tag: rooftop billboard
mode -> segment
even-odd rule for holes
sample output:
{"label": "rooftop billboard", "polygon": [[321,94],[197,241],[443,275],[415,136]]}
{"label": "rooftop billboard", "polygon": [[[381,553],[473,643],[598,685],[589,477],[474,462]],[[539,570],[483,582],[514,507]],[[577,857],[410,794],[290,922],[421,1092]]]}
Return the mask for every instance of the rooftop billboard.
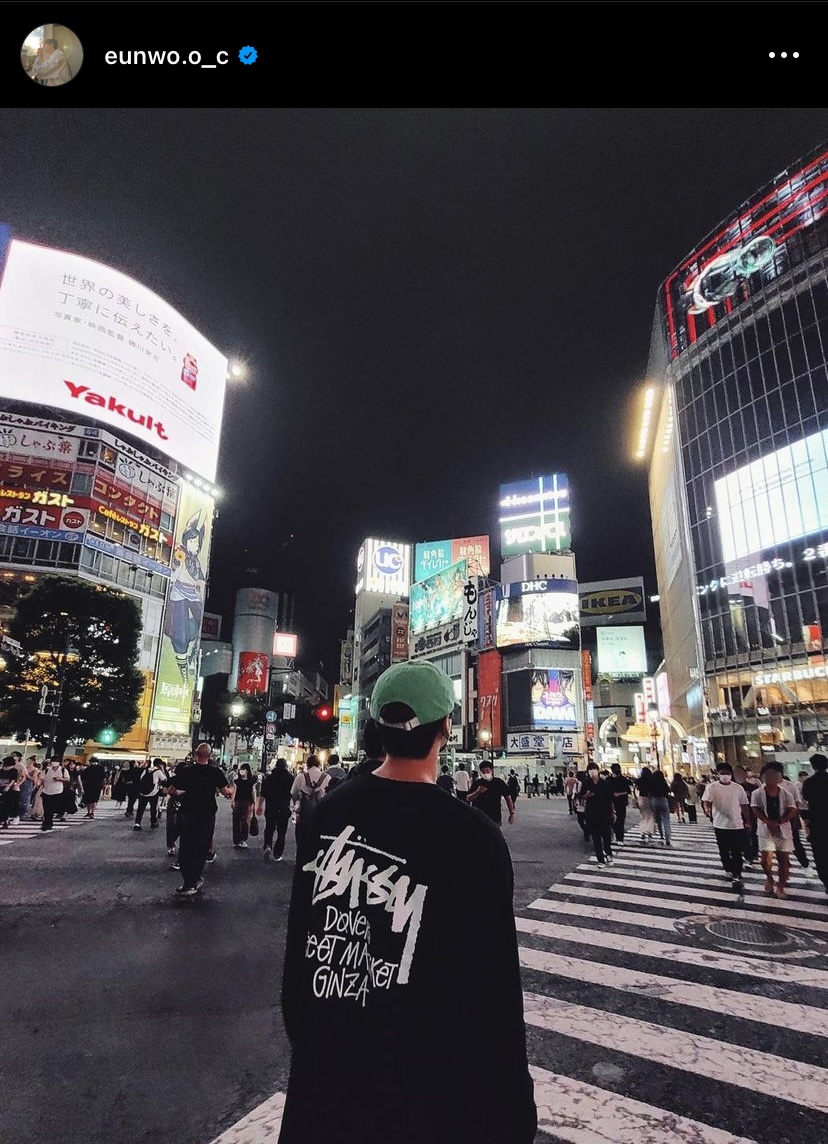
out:
{"label": "rooftop billboard", "polygon": [[533,478],[501,485],[499,497],[499,514],[501,553],[502,559],[526,553],[555,552],[568,551],[571,546],[569,488],[566,474],[556,473],[546,477]]}
{"label": "rooftop billboard", "polygon": [[468,575],[488,577],[490,573],[490,548],[488,535],[419,543],[415,547],[415,582],[421,582],[464,558],[468,561]]}
{"label": "rooftop billboard", "polygon": [[74,416],[104,423],[154,447],[207,481],[215,480],[228,360],[171,306],[152,291],[121,272],[82,256],[14,239],[10,244],[0,283],[0,396],[68,411]]}
{"label": "rooftop billboard", "polygon": [[411,544],[368,538],[359,549],[357,560],[357,573],[358,577],[355,589],[356,595],[366,592],[370,593],[408,595],[411,577]]}
{"label": "rooftop billboard", "polygon": [[646,620],[646,599],[642,577],[629,577],[627,578],[596,582],[579,582],[579,593],[580,620],[582,627],[612,624],[641,622]]}
{"label": "rooftop billboard", "polygon": [[578,587],[575,581],[560,579],[551,579],[499,585],[497,589],[496,620],[496,647],[501,648],[516,645],[539,644],[569,650],[580,650],[580,632],[578,616]]}

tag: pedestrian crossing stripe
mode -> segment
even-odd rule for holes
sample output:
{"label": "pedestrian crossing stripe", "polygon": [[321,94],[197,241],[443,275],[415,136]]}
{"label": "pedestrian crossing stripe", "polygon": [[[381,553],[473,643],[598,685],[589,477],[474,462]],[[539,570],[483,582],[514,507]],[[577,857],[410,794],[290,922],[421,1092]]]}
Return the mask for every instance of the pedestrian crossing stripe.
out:
{"label": "pedestrian crossing stripe", "polygon": [[0,846],[6,846],[14,842],[20,842],[29,839],[47,837],[67,829],[79,822],[88,822],[103,819],[122,817],[124,813],[116,808],[103,808],[98,807],[93,819],[87,819],[85,812],[79,811],[74,815],[67,816],[65,821],[54,821],[52,829],[48,831],[43,831],[41,821],[26,819],[16,824],[0,829]]}
{"label": "pedestrian crossing stripe", "polygon": [[[626,844],[606,870],[586,860],[516,915],[530,1063],[540,1130],[567,1144],[760,1144],[781,1139],[828,1140],[828,1070],[822,1064],[828,1028],[828,968],[696,946],[673,925],[687,915],[747,920],[813,934],[817,942],[828,930],[828,900],[819,882],[803,874],[793,859],[788,898],[779,899],[762,896],[763,871],[746,865],[743,895],[725,885],[712,826],[700,816],[698,824],[672,827],[673,848]],[[254,1144],[278,1132],[284,1096],[278,1093],[212,1144]],[[657,1072],[658,1083],[646,1088],[655,1104],[631,1096],[629,1076],[642,1067]],[[677,940],[662,940],[667,931]]]}

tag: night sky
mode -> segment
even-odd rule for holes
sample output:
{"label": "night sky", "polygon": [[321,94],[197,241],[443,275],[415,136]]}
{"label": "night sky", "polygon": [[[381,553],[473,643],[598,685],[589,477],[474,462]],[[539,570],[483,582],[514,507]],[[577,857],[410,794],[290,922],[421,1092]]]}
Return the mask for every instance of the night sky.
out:
{"label": "night sky", "polygon": [[[63,110],[58,125],[48,110],[7,111],[0,146],[0,216],[20,238],[61,246],[117,267],[162,295],[227,355],[246,359],[250,379],[227,393],[218,480],[224,494],[215,532],[208,608],[231,618],[234,589],[254,584],[295,593],[301,662],[336,678],[339,644],[352,616],[356,550],[365,536],[414,541],[495,532],[498,483],[563,469],[570,476],[573,544],[582,581],[639,574],[656,591],[645,470],[631,460],[634,397],[645,376],[657,289],[677,263],[729,213],[788,164],[828,139],[828,111],[823,108],[731,108],[323,109]],[[33,146],[46,139],[48,164],[34,164]]]}

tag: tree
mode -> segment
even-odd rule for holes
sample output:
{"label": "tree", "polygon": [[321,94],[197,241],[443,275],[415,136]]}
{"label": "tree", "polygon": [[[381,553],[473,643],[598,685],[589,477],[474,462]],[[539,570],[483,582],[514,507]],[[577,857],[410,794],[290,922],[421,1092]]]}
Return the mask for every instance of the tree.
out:
{"label": "tree", "polygon": [[95,738],[108,727],[121,735],[130,729],[138,717],[143,678],[136,665],[142,628],[141,609],[135,600],[117,590],[75,578],[45,575],[17,602],[15,613],[8,626],[10,635],[21,644],[20,654],[14,657],[0,704],[2,726],[16,734],[30,729],[33,738],[45,741],[53,724],[55,707],[45,714],[38,713],[43,685],[49,689],[48,704],[59,703],[52,752],[62,754],[68,742]]}

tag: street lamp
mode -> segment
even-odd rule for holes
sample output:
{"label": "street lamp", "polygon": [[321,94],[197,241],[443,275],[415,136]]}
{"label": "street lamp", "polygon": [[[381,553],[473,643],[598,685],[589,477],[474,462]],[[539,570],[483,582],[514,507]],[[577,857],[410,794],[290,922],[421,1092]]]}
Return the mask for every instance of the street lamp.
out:
{"label": "street lamp", "polygon": [[479,731],[479,739],[483,745],[484,753],[488,750],[490,753],[490,760],[493,767],[494,761],[493,740],[491,731],[484,728]]}

